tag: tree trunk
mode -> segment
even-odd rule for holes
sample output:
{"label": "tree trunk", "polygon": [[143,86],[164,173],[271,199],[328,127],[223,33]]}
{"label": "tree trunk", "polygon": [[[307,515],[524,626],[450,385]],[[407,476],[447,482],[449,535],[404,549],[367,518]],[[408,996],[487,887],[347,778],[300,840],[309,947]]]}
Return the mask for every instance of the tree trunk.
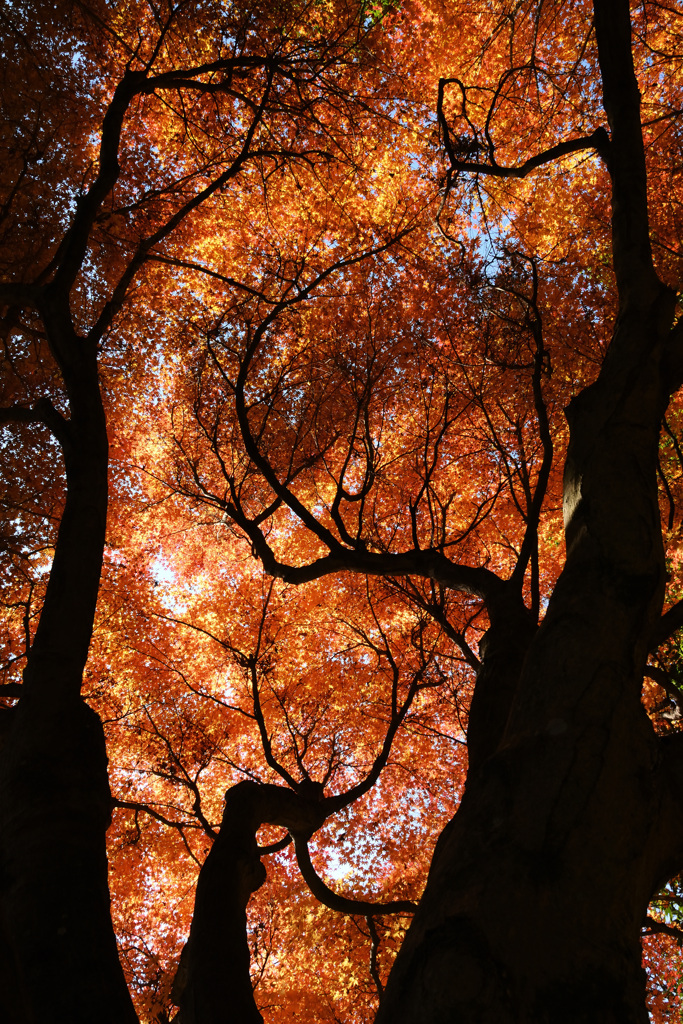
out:
{"label": "tree trunk", "polygon": [[[566,478],[568,558],[543,622],[529,649],[504,737],[492,757],[471,770],[461,808],[440,838],[422,903],[391,976],[378,1022],[523,1022],[644,1024],[647,1020],[639,936],[648,903],[674,863],[683,863],[683,830],[658,741],[640,702],[640,688],[650,639],[661,609],[665,573],[656,486],[657,430],[663,409],[658,363],[665,317],[672,321],[671,297],[663,290],[645,315],[638,308],[622,312],[612,346],[625,352],[622,360],[608,359],[600,380],[570,408],[571,440]],[[645,354],[628,365],[628,349]]]}
{"label": "tree trunk", "polygon": [[[92,629],[102,561],[107,505],[107,435],[98,382],[95,350],[62,326],[54,343],[69,394],[71,417],[67,422],[47,403],[44,417],[62,444],[67,478],[67,496],[43,610],[24,674],[24,692],[15,710],[0,753],[0,918],[2,935],[18,995],[0,994],[0,1005],[9,1024],[91,1024],[95,1021],[128,1024],[137,1021],[120,966],[110,913],[105,836],[111,808],[104,737],[99,717],[80,698],[80,687]],[[60,322],[48,309],[45,322]]]}
{"label": "tree trunk", "polygon": [[2,925],[10,944],[16,973],[13,983],[20,988],[25,1020],[39,1024],[90,1024],[94,1021],[118,1023],[137,1021],[119,964],[110,915],[105,838],[110,812],[104,741],[100,719],[78,696],[50,699],[47,694],[37,698],[28,694],[21,699],[12,732],[3,750],[0,774]]}
{"label": "tree trunk", "polygon": [[[611,139],[605,153],[613,188],[613,253],[621,304],[612,342],[598,380],[573,401],[567,411],[571,435],[565,475],[566,563],[542,624],[528,647],[502,740],[494,736],[493,754],[471,766],[462,806],[440,838],[421,905],[390,977],[377,1024],[571,1024],[647,1024],[639,934],[652,893],[683,864],[682,810],[663,749],[639,700],[644,667],[663,601],[665,573],[656,477],[659,430],[672,384],[668,372],[675,298],[656,278],[649,249],[645,168],[639,117],[639,97],[631,60],[628,4],[596,0],[596,32]],[[494,681],[488,678],[488,693],[494,697]]]}
{"label": "tree trunk", "polygon": [[173,1000],[180,1008],[175,1024],[261,1024],[262,1017],[255,1003],[250,976],[250,954],[247,932],[246,909],[250,897],[266,880],[266,871],[261,861],[255,832],[265,823],[281,825],[293,835],[308,838],[326,819],[328,812],[322,793],[309,797],[276,785],[242,781],[227,791],[220,831],[200,872],[190,933],[173,986]]}

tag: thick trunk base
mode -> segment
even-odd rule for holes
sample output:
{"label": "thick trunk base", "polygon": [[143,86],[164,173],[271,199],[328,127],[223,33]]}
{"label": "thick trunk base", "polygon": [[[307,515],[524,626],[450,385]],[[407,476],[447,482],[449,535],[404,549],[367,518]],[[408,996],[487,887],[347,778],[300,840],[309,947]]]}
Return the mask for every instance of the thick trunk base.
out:
{"label": "thick trunk base", "polygon": [[636,701],[617,700],[603,727],[585,726],[582,734],[538,737],[499,752],[473,775],[458,813],[439,839],[426,891],[388,983],[376,1024],[647,1024],[645,976],[641,966],[640,929],[653,888],[660,819],[658,748],[649,723]]}
{"label": "thick trunk base", "polygon": [[110,812],[110,797],[106,772],[107,761],[101,724],[96,714],[79,698],[53,700],[43,695],[22,698],[0,756],[0,905],[4,941],[16,972],[14,985],[18,994],[13,1009],[6,1005],[3,1020],[13,1024],[20,1004],[22,1008],[16,1024],[132,1024],[137,1021],[123,977],[111,923],[105,841]]}

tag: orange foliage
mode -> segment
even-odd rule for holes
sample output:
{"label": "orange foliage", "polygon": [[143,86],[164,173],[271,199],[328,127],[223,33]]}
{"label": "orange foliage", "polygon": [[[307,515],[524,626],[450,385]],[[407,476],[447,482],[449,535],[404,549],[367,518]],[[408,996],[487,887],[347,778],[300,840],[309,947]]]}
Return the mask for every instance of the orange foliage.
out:
{"label": "orange foliage", "polygon": [[[225,790],[243,778],[295,786],[310,779],[336,795],[367,777],[399,708],[406,706],[384,766],[371,790],[327,821],[310,843],[314,866],[335,891],[377,901],[419,898],[437,837],[459,802],[466,770],[465,729],[485,617],[480,600],[426,572],[403,575],[382,557],[436,548],[455,563],[510,576],[524,551],[526,604],[541,615],[562,566],[561,475],[567,440],[564,408],[598,372],[616,308],[610,258],[608,179],[590,138],[603,121],[590,5],[418,0],[375,6],[343,0],[287,0],[281,3],[60,3],[55,17],[25,0],[3,14],[9,59],[3,59],[2,274],[13,285],[49,279],[75,212],[104,164],[99,144],[118,83],[145,72],[122,119],[118,178],[98,203],[70,295],[79,331],[97,332],[112,459],[108,547],[84,694],[105,722],[116,811],[109,837],[113,911],[123,961],[142,1022],[169,1020],[172,981],[191,918],[197,873],[216,835]],[[302,880],[290,845],[266,856],[268,879],[249,904],[249,937],[257,1002],[266,1021],[368,1021],[408,923],[407,916],[344,916],[319,904]],[[6,518],[2,536],[4,682],[16,684],[39,611],[63,500],[58,448],[37,422],[23,423],[20,447],[3,440]],[[681,10],[646,4],[634,12],[634,48],[641,88],[656,262],[663,277],[677,284],[681,221],[678,175]],[[31,408],[42,394],[63,412],[67,402],[38,316],[7,304],[3,406]],[[662,446],[662,506],[672,565],[678,565],[682,468],[676,404]],[[654,1021],[676,1020],[680,955],[659,935],[646,945]],[[521,178],[485,172],[516,167],[570,138],[585,142]],[[282,839],[283,829],[264,828],[262,847]],[[655,718],[662,694],[653,682],[648,703]]]}

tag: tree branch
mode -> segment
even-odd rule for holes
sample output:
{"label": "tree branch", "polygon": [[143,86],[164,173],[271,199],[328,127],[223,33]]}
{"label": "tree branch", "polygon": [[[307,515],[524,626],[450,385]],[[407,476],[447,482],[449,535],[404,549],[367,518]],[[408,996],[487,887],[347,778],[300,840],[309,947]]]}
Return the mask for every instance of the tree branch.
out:
{"label": "tree branch", "polygon": [[268,76],[260,102],[254,113],[253,119],[246,132],[240,151],[228,168],[208,185],[180,207],[156,232],[141,241],[113,291],[111,298],[105,305],[88,335],[89,339],[96,342],[102,337],[123,303],[129,287],[137,272],[147,259],[152,249],[172,233],[188,215],[240,172],[245,162],[252,156],[251,145],[257,129],[261,123],[271,89],[273,73],[271,69]]}
{"label": "tree branch", "polygon": [[340,895],[331,890],[315,871],[311,862],[307,841],[301,836],[294,835],[297,862],[303,877],[312,893],[321,903],[333,910],[348,915],[413,914],[417,908],[417,903],[409,900],[390,901],[383,903],[371,901],[351,899]]}
{"label": "tree branch", "polygon": [[115,798],[112,801],[112,806],[116,808],[131,810],[144,813],[165,825],[180,830],[187,828],[200,829],[204,831],[203,826],[198,823],[182,821],[174,821],[157,811],[150,805],[142,802],[122,800]]}
{"label": "tree branch", "polygon": [[16,404],[8,407],[0,407],[0,426],[10,423],[29,423],[34,424],[38,423],[47,426],[63,447],[70,442],[70,430],[68,421],[62,416],[47,397],[41,398],[30,408]]}
{"label": "tree branch", "polygon": [[654,652],[663,643],[667,640],[683,626],[683,599],[674,604],[660,619],[653,632],[650,642],[650,650]]}
{"label": "tree branch", "polygon": [[666,934],[676,939],[680,942],[683,938],[683,930],[671,925],[657,921],[649,915],[645,919],[643,930],[645,934],[652,934],[657,933]]}
{"label": "tree branch", "polygon": [[495,573],[484,567],[473,567],[454,562],[441,551],[434,548],[395,553],[389,552],[371,552],[348,548],[334,541],[334,553],[322,556],[304,566],[293,566],[279,561],[268,544],[261,530],[231,503],[225,502],[223,506],[228,515],[245,531],[266,572],[292,585],[300,585],[330,574],[346,571],[392,577],[416,575],[428,578],[456,590],[471,594],[487,601],[500,591],[504,583]]}
{"label": "tree branch", "polygon": [[116,88],[103,120],[100,147],[98,174],[86,194],[78,199],[73,222],[62,244],[58,269],[50,287],[55,294],[61,294],[64,302],[68,302],[68,295],[84,260],[90,233],[98,209],[117,181],[120,172],[118,152],[123,121],[133,98],[140,90],[145,78],[145,72],[127,70]]}
{"label": "tree branch", "polygon": [[34,285],[22,283],[6,282],[0,282],[0,305],[38,308],[39,289]]}
{"label": "tree branch", "polygon": [[454,172],[469,172],[503,178],[523,178],[537,168],[572,153],[594,148],[599,154],[604,155],[609,138],[604,128],[600,127],[591,134],[562,142],[527,159],[523,164],[513,167],[499,165],[495,162],[487,163],[462,159],[457,156],[443,109],[445,86],[456,82],[460,85],[459,80],[440,78],[439,83],[437,105],[437,117],[445,149],[450,162],[449,177]]}

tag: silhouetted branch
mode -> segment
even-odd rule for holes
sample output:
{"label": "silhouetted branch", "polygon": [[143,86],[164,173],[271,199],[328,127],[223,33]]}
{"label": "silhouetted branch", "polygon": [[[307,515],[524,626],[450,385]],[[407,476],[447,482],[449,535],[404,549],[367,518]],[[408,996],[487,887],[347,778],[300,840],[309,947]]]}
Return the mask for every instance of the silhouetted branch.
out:
{"label": "silhouetted branch", "polygon": [[654,651],[663,643],[681,628],[683,627],[683,599],[672,606],[660,619],[653,632],[650,643],[650,650]]}
{"label": "silhouetted branch", "polygon": [[303,877],[316,899],[331,909],[344,914],[353,915],[412,914],[417,910],[417,904],[409,900],[390,901],[383,903],[372,901],[352,899],[339,895],[329,888],[323,880],[316,873],[311,862],[307,843],[305,839],[295,835],[295,846],[297,861]]}
{"label": "silhouetted branch", "polygon": [[378,968],[377,956],[379,947],[379,936],[372,914],[366,917],[371,939],[370,960],[369,970],[377,991],[380,1002],[384,991]]}
{"label": "silhouetted branch", "polygon": [[683,941],[683,930],[663,922],[657,921],[648,915],[643,926],[643,930],[644,934],[665,934],[677,939],[679,942]]}
{"label": "silhouetted branch", "polygon": [[529,158],[523,163],[515,167],[503,166],[494,162],[488,163],[458,158],[443,110],[445,87],[450,84],[457,83],[464,88],[458,79],[450,78],[441,78],[439,82],[437,105],[437,117],[445,149],[450,162],[449,177],[455,171],[482,174],[503,178],[524,178],[533,170],[570,154],[592,148],[603,155],[609,142],[609,136],[602,126],[591,134],[562,142]]}

